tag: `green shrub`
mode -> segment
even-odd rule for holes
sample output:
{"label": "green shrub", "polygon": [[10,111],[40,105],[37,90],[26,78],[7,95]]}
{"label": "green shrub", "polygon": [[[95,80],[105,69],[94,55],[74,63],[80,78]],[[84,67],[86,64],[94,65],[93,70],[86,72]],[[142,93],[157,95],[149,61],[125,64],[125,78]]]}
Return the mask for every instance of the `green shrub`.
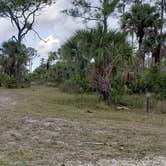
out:
{"label": "green shrub", "polygon": [[0,68],[0,88],[2,86],[4,78],[4,73]]}
{"label": "green shrub", "polygon": [[59,89],[64,92],[80,93],[89,92],[91,91],[91,85],[89,81],[87,80],[89,79],[81,78],[76,76],[74,78],[68,79],[67,79],[58,84]]}
{"label": "green shrub", "polygon": [[166,98],[166,73],[162,72],[158,67],[159,66],[152,66],[152,67],[144,72],[137,75],[136,80],[132,82],[127,85],[128,89],[130,89],[130,94],[140,94],[148,92],[154,93],[157,98],[161,99]]}
{"label": "green shrub", "polygon": [[76,82],[72,80],[67,80],[59,84],[59,88],[62,92],[75,93],[79,93],[81,90],[78,85],[77,83],[76,85]]}
{"label": "green shrub", "polygon": [[3,85],[7,88],[17,88],[17,83],[16,79],[12,76],[10,76],[6,74],[5,74],[3,78]]}
{"label": "green shrub", "polygon": [[156,97],[161,98],[159,99],[166,98],[166,73],[162,72],[158,67],[159,66],[154,66],[152,67],[144,73],[144,76],[143,74],[142,80],[146,86],[147,91],[151,92],[156,94]]}
{"label": "green shrub", "polygon": [[110,98],[111,102],[115,103],[116,104],[120,104],[121,98],[125,92],[126,90],[125,86],[122,80],[121,81],[121,77],[122,76],[118,75],[113,79],[112,78],[110,85],[111,83]]}
{"label": "green shrub", "polygon": [[6,87],[7,88],[12,88],[10,89],[15,88],[23,88],[30,87],[31,83],[29,77],[27,76],[22,77],[21,80],[17,81],[15,77],[14,79],[14,76],[10,76],[6,74],[4,74],[3,77],[2,86]]}
{"label": "green shrub", "polygon": [[31,82],[30,77],[29,75],[22,77],[19,83],[17,83],[17,86],[20,88],[27,88],[31,86]]}
{"label": "green shrub", "polygon": [[46,82],[48,78],[48,72],[45,66],[39,66],[39,67],[35,69],[35,71],[31,74],[29,75],[31,76],[29,76],[32,81],[39,81]]}
{"label": "green shrub", "polygon": [[142,78],[142,73],[137,75],[135,80],[129,83],[128,83],[127,87],[129,90],[128,89],[129,94],[141,94],[146,92],[146,90],[147,86],[145,82]]}

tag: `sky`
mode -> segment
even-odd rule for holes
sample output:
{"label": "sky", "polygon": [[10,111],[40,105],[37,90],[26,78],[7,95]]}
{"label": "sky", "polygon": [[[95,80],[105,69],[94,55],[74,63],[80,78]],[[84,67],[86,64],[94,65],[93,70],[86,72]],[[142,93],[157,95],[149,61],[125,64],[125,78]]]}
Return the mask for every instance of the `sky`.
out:
{"label": "sky", "polygon": [[[89,25],[85,25],[81,20],[70,17],[65,15],[62,11],[63,10],[71,7],[71,0],[56,0],[58,1],[54,4],[45,8],[41,11],[40,12],[39,16],[36,17],[35,28],[34,28],[46,42],[45,42],[41,40],[32,32],[28,33],[29,34],[25,37],[24,42],[28,47],[32,47],[36,49],[40,57],[35,58],[33,61],[33,71],[40,63],[40,59],[43,58],[47,58],[50,51],[54,51],[58,49],[66,40],[74,34],[77,30],[81,29],[86,28],[86,26],[94,26],[94,22]],[[2,18],[0,20],[1,29],[0,27],[0,44],[1,44],[5,41],[9,40],[13,35],[15,35],[16,31],[15,27],[12,26],[10,20],[9,20]]]}

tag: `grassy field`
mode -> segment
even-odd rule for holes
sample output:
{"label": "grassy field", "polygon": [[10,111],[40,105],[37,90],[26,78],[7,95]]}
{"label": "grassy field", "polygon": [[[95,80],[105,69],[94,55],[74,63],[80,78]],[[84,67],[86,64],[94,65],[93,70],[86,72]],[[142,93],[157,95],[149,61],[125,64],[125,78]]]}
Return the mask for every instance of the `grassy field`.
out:
{"label": "grassy field", "polygon": [[[145,100],[142,95],[139,101],[138,97],[131,97],[132,99],[130,110],[126,111],[125,110],[121,111],[115,110],[101,101],[94,95],[85,95],[67,94],[60,92],[57,88],[44,87],[33,87],[29,89],[16,89],[10,90],[4,89],[0,89],[0,133],[0,166],[47,166],[78,165],[78,163],[91,163],[94,165],[107,165],[105,164],[98,164],[104,160],[110,162],[114,159],[118,161],[122,159],[122,162],[131,160],[138,161],[144,160],[147,156],[152,158],[159,157],[163,157],[162,160],[166,160],[166,114],[162,114],[155,108],[166,109],[166,101],[158,102],[152,100],[153,110],[152,108],[153,113],[147,114],[145,111],[144,104]],[[134,110],[133,105],[137,102],[138,108]],[[126,100],[130,101],[129,97],[126,97]]]}

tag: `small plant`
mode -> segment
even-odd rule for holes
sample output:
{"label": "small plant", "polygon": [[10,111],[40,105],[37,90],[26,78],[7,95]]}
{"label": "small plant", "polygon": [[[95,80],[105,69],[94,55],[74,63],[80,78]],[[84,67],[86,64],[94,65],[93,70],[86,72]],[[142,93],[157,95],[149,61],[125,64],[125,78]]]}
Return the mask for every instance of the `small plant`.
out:
{"label": "small plant", "polygon": [[0,88],[2,86],[4,77],[4,73],[0,68]]}
{"label": "small plant", "polygon": [[64,83],[59,84],[59,88],[62,92],[75,93],[79,93],[80,92],[80,88],[79,87],[77,83],[76,85],[76,82],[72,80],[67,80],[63,82]]}
{"label": "small plant", "polygon": [[161,99],[166,98],[166,74],[159,69],[158,66],[154,66],[152,67],[147,71],[145,73],[142,78],[142,80],[145,84],[146,85],[146,89],[150,92],[155,93],[157,98]]}
{"label": "small plant", "polygon": [[10,75],[5,74],[3,78],[3,83],[2,84],[7,88],[12,88],[10,89],[14,88],[17,88],[17,82],[15,78],[12,76],[8,76]]}
{"label": "small plant", "polygon": [[31,81],[29,76],[24,76],[21,80],[18,85],[18,87],[23,88],[27,88],[31,86]]}

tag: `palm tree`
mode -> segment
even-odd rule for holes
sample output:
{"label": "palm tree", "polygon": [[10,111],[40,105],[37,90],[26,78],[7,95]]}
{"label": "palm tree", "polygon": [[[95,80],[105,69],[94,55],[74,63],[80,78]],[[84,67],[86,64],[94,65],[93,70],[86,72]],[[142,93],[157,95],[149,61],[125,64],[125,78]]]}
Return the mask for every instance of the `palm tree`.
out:
{"label": "palm tree", "polygon": [[18,50],[17,43],[14,41],[7,41],[9,42],[5,42],[2,44],[0,60],[0,64],[6,74],[10,76],[14,76],[17,80],[18,81],[19,81],[21,77],[24,73],[26,71],[26,67],[28,59],[28,54],[26,46],[22,44],[21,47],[21,53],[20,55],[20,50]]}
{"label": "palm tree", "polygon": [[92,58],[91,59],[90,48],[89,43],[92,43],[91,36],[90,36],[88,31],[83,30],[79,30],[81,31],[76,32],[74,36],[69,39],[60,49],[61,59],[67,63],[70,69],[68,70],[72,70],[73,73],[78,74],[79,72],[79,75],[80,79],[85,78],[89,68],[90,62]]}
{"label": "palm tree", "polygon": [[145,56],[142,51],[142,47],[143,41],[149,28],[153,28],[159,20],[159,13],[157,13],[156,8],[149,5],[149,4],[135,3],[137,4],[133,5],[130,12],[126,12],[123,16],[122,21],[122,28],[126,30],[128,32],[132,33],[133,36],[133,32],[135,33],[138,39],[139,48],[138,49],[139,56],[142,58],[144,65]]}
{"label": "palm tree", "polygon": [[110,80],[110,76],[114,73],[115,69],[117,72],[120,68],[120,70],[125,67],[129,60],[131,56],[131,49],[129,45],[126,41],[126,35],[127,34],[118,32],[112,31],[105,33],[100,29],[100,27],[97,29],[93,29],[91,33],[92,33],[93,37],[93,45],[92,43],[93,57],[95,62],[95,66],[93,76],[93,84],[95,88],[102,96],[104,100],[108,100],[109,99],[111,95],[110,93],[111,89],[110,84],[111,86]]}
{"label": "palm tree", "polygon": [[62,46],[61,51],[61,56],[62,54],[64,60],[69,62],[69,64],[73,64],[77,65],[77,74],[79,70],[80,72],[79,76],[85,76],[85,70],[91,63],[92,58],[94,61],[93,84],[94,88],[100,93],[104,100],[108,100],[109,96],[110,88],[110,81],[109,83],[110,75],[113,73],[114,69],[119,67],[121,68],[125,66],[131,56],[131,49],[129,45],[126,41],[126,35],[127,34],[118,32],[112,31],[106,33],[100,25],[98,28],[89,30],[82,30],[77,32],[75,36],[70,39]]}

